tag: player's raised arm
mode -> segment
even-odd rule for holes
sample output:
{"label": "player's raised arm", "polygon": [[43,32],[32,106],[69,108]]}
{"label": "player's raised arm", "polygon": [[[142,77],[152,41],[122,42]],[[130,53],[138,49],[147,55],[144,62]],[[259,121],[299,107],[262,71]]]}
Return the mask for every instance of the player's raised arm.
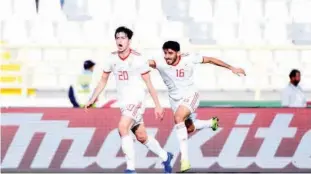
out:
{"label": "player's raised arm", "polygon": [[203,56],[203,58],[202,63],[204,64],[209,63],[222,67],[226,68],[230,70],[235,74],[239,75],[243,75],[246,76],[244,69],[240,68],[237,68],[230,65],[224,62],[223,61],[216,58]]}

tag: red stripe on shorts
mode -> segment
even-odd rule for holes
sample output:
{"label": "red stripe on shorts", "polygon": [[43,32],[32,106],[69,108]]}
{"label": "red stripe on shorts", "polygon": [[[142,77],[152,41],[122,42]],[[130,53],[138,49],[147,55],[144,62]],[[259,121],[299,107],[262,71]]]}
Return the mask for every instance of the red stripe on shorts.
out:
{"label": "red stripe on shorts", "polygon": [[140,108],[142,103],[139,103],[135,108],[133,112],[132,116],[135,117],[137,113],[139,108]]}
{"label": "red stripe on shorts", "polygon": [[194,111],[194,106],[197,101],[198,97],[199,96],[197,92],[196,92],[190,106],[191,106],[191,107]]}

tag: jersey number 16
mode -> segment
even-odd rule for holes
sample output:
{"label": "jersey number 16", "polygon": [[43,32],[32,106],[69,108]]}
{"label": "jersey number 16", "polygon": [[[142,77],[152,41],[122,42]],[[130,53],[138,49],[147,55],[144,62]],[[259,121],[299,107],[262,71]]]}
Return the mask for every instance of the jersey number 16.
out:
{"label": "jersey number 16", "polygon": [[128,75],[127,71],[119,71],[119,72],[118,76],[119,80],[128,80]]}
{"label": "jersey number 16", "polygon": [[176,76],[179,77],[184,77],[184,69],[176,69]]}

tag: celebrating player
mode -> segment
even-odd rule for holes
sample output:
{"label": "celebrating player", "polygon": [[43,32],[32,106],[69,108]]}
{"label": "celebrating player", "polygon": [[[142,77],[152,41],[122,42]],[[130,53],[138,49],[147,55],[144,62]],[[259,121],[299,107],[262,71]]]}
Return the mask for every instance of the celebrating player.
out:
{"label": "celebrating player", "polygon": [[144,107],[143,103],[146,93],[142,82],[144,81],[155,104],[155,112],[156,118],[163,119],[163,110],[160,105],[156,91],[151,82],[149,73],[150,69],[147,59],[143,59],[140,54],[130,48],[130,44],[133,33],[131,30],[125,27],[119,27],[115,32],[115,39],[118,51],[112,53],[109,58],[104,64],[102,77],[95,90],[93,95],[90,100],[86,105],[85,110],[94,103],[96,99],[106,86],[110,72],[113,72],[116,82],[117,87],[118,101],[120,101],[120,108],[122,116],[119,123],[118,128],[121,139],[122,149],[126,156],[127,170],[126,168],[125,173],[135,173],[134,154],[134,143],[129,131],[131,129],[135,135],[138,141],[145,145],[150,150],[159,156],[163,160],[164,170],[165,173],[172,173],[171,161],[174,156],[162,149],[156,139],[147,135],[143,120]]}
{"label": "celebrating player", "polygon": [[233,67],[216,58],[201,56],[181,55],[179,43],[174,41],[166,41],[162,47],[165,57],[165,62],[160,60],[149,60],[149,66],[158,70],[164,82],[168,89],[171,107],[174,113],[175,127],[180,146],[181,156],[181,172],[185,172],[191,168],[188,156],[188,146],[187,142],[188,136],[187,131],[188,133],[204,128],[211,128],[217,131],[219,118],[215,117],[209,120],[201,120],[195,119],[195,111],[199,104],[199,94],[194,84],[194,79],[193,75],[195,64],[205,63],[209,63],[229,69],[235,74],[240,75],[245,75],[244,69]]}

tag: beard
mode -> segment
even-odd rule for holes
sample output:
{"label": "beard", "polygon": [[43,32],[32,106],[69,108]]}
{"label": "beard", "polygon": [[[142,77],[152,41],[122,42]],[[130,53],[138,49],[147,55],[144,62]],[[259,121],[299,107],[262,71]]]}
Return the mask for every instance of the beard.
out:
{"label": "beard", "polygon": [[295,86],[297,86],[298,85],[300,81],[296,81],[296,80],[291,83]]}

